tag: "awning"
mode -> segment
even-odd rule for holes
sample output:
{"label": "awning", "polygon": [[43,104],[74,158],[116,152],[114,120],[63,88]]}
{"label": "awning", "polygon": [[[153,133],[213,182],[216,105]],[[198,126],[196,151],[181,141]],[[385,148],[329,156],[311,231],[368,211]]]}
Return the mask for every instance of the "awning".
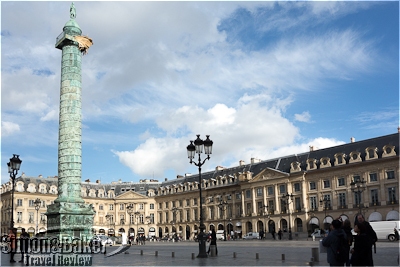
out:
{"label": "awning", "polygon": [[398,220],[399,220],[399,212],[395,210],[390,211],[387,215],[386,218],[387,221]]}
{"label": "awning", "polygon": [[327,216],[326,218],[325,216],[323,223],[327,224],[331,224],[333,220],[333,218],[329,216]]}
{"label": "awning", "polygon": [[371,213],[368,219],[369,222],[378,221],[382,221],[382,215],[378,212],[375,212]]}
{"label": "awning", "polygon": [[310,219],[309,224],[312,224],[319,225],[319,221],[318,218],[314,217]]}

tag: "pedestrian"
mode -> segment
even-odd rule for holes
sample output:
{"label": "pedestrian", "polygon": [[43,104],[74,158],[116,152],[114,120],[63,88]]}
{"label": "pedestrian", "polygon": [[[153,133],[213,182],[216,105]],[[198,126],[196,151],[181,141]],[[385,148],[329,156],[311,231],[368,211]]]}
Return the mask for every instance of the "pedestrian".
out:
{"label": "pedestrian", "polygon": [[[377,237],[376,233],[373,229],[369,222],[367,222],[362,214],[358,214],[356,218],[355,226],[356,224],[361,224],[365,225],[366,231],[366,235],[370,238],[372,242],[371,245],[371,250],[373,245],[375,253],[376,253],[376,247]],[[372,259],[372,266],[373,264],[373,257]]]}
{"label": "pedestrian", "polygon": [[[349,219],[346,219],[343,223],[343,229],[346,234],[348,243],[347,243],[348,245],[347,249],[350,253],[350,247],[352,246],[353,240],[353,236],[352,232],[351,223]],[[346,262],[346,266],[350,266],[350,257],[348,257]]]}
{"label": "pedestrian", "polygon": [[373,240],[372,240],[370,236],[367,235],[367,229],[365,224],[359,223],[354,226],[354,230],[357,234],[354,238],[354,246],[351,250],[352,257],[351,258],[351,265],[354,266],[373,266],[372,250],[371,248]]}
{"label": "pedestrian", "polygon": [[207,254],[211,253],[210,252],[210,250],[212,245],[215,245],[216,253],[217,256],[218,254],[217,245],[216,243],[217,239],[215,229],[212,229],[211,236],[211,240]]}
{"label": "pedestrian", "polygon": [[328,248],[327,251],[327,260],[331,267],[332,266],[344,266],[346,260],[343,260],[337,259],[336,255],[339,250],[342,246],[341,241],[344,239],[347,243],[347,238],[346,234],[342,228],[342,223],[338,220],[333,220],[330,226],[331,230],[327,236],[322,240],[322,244],[323,246]]}
{"label": "pedestrian", "polygon": [[282,231],[279,227],[278,236],[279,240],[283,239],[282,238]]}
{"label": "pedestrian", "polygon": [[276,240],[276,234],[274,229],[271,233],[272,233],[272,236],[273,240]]}
{"label": "pedestrian", "polygon": [[9,230],[8,239],[10,243],[10,263],[12,263],[17,262],[14,260],[14,256],[16,252],[16,237],[17,229],[15,228],[10,228]]}
{"label": "pedestrian", "polygon": [[395,239],[397,241],[399,241],[399,234],[397,229],[395,228],[394,227]]}
{"label": "pedestrian", "polygon": [[24,254],[28,253],[28,251],[30,235],[27,233],[25,228],[22,228],[21,230],[22,232],[20,236],[20,242],[21,260],[18,262],[23,262],[24,256]]}

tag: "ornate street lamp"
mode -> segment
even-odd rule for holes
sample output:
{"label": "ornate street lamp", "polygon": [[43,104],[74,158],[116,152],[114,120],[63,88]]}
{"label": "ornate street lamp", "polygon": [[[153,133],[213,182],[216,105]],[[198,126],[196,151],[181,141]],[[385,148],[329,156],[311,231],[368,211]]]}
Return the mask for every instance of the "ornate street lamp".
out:
{"label": "ornate street lamp", "polygon": [[38,224],[39,218],[38,213],[41,206],[41,201],[38,197],[34,202],[35,209],[37,213],[36,231],[36,234],[38,234]]}
{"label": "ornate street lamp", "polygon": [[10,175],[10,176],[12,183],[12,187],[11,191],[12,195],[11,200],[12,200],[11,209],[11,217],[10,228],[13,229],[14,227],[14,198],[15,184],[15,180],[18,173],[18,171],[22,162],[19,158],[19,155],[13,154],[13,156],[7,164],[8,168],[8,172]]}
{"label": "ornate street lamp", "polygon": [[282,195],[282,199],[284,203],[285,203],[287,207],[287,211],[289,212],[289,240],[292,240],[291,222],[291,214],[289,208],[289,203],[290,205],[293,201],[293,194],[288,194],[287,192],[285,196],[285,194]]}
{"label": "ornate street lamp", "polygon": [[[199,173],[199,183],[200,205],[200,228],[199,226],[200,231],[198,235],[199,245],[199,254],[196,256],[199,258],[207,258],[206,247],[206,241],[207,237],[205,233],[204,234],[205,227],[203,219],[202,195],[201,180],[201,168],[205,162],[205,161],[210,159],[210,154],[212,154],[212,149],[213,141],[209,139],[209,135],[206,135],[206,140],[200,139],[200,135],[197,135],[197,139],[194,141],[190,141],[190,143],[187,147],[188,158],[190,159],[190,163],[198,167]],[[203,151],[204,147],[204,152],[207,156],[202,162],[200,155]],[[197,163],[193,161],[196,153],[198,154],[198,161]]]}
{"label": "ornate street lamp", "polygon": [[366,188],[365,183],[366,185],[366,181],[363,179],[357,179],[350,183],[352,192],[356,194],[354,195],[359,197],[356,198],[356,204],[359,209],[359,214],[362,214],[363,216],[363,208],[369,209],[368,208],[363,206],[361,196],[362,198],[362,193]]}
{"label": "ornate street lamp", "polygon": [[227,208],[228,203],[225,201],[220,200],[220,203],[218,205],[220,212],[222,212],[224,224],[224,241],[227,241],[226,234],[226,225],[225,221],[226,217],[225,216],[225,212]]}
{"label": "ornate street lamp", "polygon": [[140,213],[141,212],[137,211],[133,213],[135,215],[137,226],[137,232],[135,238],[138,238],[139,234],[138,236],[139,232],[138,223],[139,223]]}

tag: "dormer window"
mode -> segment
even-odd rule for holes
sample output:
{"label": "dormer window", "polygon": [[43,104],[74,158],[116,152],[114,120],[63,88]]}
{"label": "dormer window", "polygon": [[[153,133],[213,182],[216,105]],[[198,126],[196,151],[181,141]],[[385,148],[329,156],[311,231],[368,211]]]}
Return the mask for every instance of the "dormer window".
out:
{"label": "dormer window", "polygon": [[377,159],[378,157],[377,152],[377,148],[375,147],[368,147],[368,149],[367,147],[365,151],[366,153],[366,160]]}
{"label": "dormer window", "polygon": [[383,152],[382,157],[396,156],[395,147],[391,145],[385,145],[383,148]]}
{"label": "dormer window", "polygon": [[316,160],[314,159],[308,159],[307,164],[307,170],[311,170],[316,169]]}
{"label": "dormer window", "polygon": [[335,159],[335,165],[334,163],[335,167],[337,165],[341,165],[346,164],[346,160],[345,159],[346,155],[342,153],[338,153],[334,155]]}
{"label": "dormer window", "polygon": [[357,162],[361,162],[361,160],[360,153],[358,152],[351,152],[350,154],[350,158],[349,162],[352,163]]}
{"label": "dormer window", "polygon": [[320,167],[321,168],[331,167],[331,163],[329,158],[328,157],[324,157],[320,159],[321,164]]}
{"label": "dormer window", "polygon": [[291,173],[293,172],[297,172],[301,171],[300,164],[300,163],[296,161],[297,162],[293,162],[291,163],[291,167],[290,171]]}

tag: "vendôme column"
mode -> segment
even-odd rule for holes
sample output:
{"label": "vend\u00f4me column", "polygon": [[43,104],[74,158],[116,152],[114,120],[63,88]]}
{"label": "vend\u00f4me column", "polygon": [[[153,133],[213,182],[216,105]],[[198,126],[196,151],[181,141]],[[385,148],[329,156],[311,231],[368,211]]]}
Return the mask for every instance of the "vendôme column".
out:
{"label": "vend\u00f4me column", "polygon": [[65,25],[61,34],[57,37],[55,47],[62,50],[59,125],[58,158],[58,196],[53,205],[49,205],[47,211],[48,235],[63,238],[68,237],[83,238],[91,236],[94,212],[92,206],[85,203],[81,195],[81,173],[82,167],[81,162],[82,148],[81,137],[82,133],[81,126],[81,65],[82,55],[86,54],[88,49],[92,44],[92,40],[85,36],[81,36],[82,32],[75,20],[76,12],[73,2],[70,9],[70,19]]}

